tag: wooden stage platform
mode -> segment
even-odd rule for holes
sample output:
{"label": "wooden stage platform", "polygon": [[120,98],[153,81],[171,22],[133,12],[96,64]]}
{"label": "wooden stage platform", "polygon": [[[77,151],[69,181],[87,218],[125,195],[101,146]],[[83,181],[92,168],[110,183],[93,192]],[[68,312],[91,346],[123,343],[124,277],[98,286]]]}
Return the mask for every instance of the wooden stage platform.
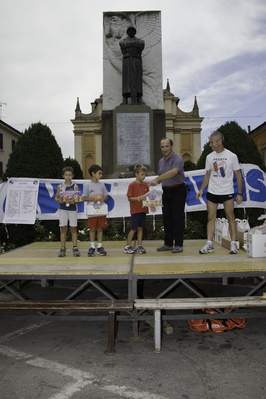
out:
{"label": "wooden stage platform", "polygon": [[[262,294],[266,281],[266,258],[250,258],[242,248],[237,255],[229,255],[229,250],[215,244],[215,253],[200,256],[199,251],[205,243],[205,240],[190,240],[184,242],[184,251],[178,255],[170,252],[157,252],[156,248],[161,245],[163,241],[147,241],[142,244],[148,253],[131,255],[123,253],[125,242],[104,242],[104,247],[107,252],[107,256],[87,257],[88,243],[83,241],[78,244],[82,256],[77,258],[72,256],[71,243],[67,243],[67,250],[66,257],[59,259],[58,254],[60,246],[59,242],[37,242],[0,255],[0,291],[8,290],[19,300],[33,299],[28,295],[28,287],[31,282],[39,281],[43,288],[38,291],[39,297],[34,299],[41,299],[46,287],[50,283],[55,295],[58,280],[68,283],[75,281],[76,285],[64,299],[73,300],[84,294],[92,286],[106,299],[135,299],[145,295],[145,284],[151,280],[157,281],[157,291],[154,295],[155,298],[172,297],[185,297],[189,298],[214,296],[208,294],[208,289],[204,291],[202,285],[214,280],[220,283],[215,286],[215,296],[223,297],[231,279],[242,279],[243,283],[248,279],[253,283],[244,285],[246,296]],[[133,321],[133,334],[137,336],[137,323],[150,317],[135,311],[118,317],[121,320]],[[124,291],[122,298],[117,290],[106,289],[106,282],[112,282],[124,280],[126,287],[126,296]],[[189,314],[179,314],[164,315],[164,319],[183,318],[189,318]],[[232,287],[230,295],[238,296],[237,291]],[[266,312],[260,309],[259,316],[265,316]],[[252,311],[248,316],[255,317],[256,311]],[[20,283],[19,289],[16,283]]]}

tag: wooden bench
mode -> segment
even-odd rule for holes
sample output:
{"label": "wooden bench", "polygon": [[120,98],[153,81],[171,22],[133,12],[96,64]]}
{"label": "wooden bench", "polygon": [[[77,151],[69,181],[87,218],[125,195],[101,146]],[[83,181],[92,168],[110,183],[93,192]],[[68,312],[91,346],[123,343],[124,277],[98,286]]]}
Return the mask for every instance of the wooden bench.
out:
{"label": "wooden bench", "polygon": [[[200,298],[188,298],[154,299],[136,299],[134,302],[134,306],[136,310],[150,310],[154,311],[154,329],[155,349],[155,353],[161,353],[161,310],[203,309],[207,309],[211,308],[214,309],[255,307],[262,306],[260,307],[266,306],[266,293],[261,296],[230,297]],[[204,318],[208,318],[208,315],[204,315]]]}
{"label": "wooden bench", "polygon": [[110,355],[115,354],[115,348],[116,318],[116,312],[125,311],[133,311],[133,300],[57,300],[26,300],[24,301],[20,300],[10,301],[0,300],[0,311],[13,311],[17,312],[24,311],[29,312],[33,311],[40,312],[109,312],[108,321],[108,350],[105,352]]}

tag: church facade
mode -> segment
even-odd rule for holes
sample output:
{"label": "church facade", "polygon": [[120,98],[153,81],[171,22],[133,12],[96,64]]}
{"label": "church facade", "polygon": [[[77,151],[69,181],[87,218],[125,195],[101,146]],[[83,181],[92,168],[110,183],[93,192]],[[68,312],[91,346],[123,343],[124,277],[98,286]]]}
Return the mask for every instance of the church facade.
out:
{"label": "church facade", "polygon": [[[199,108],[195,96],[194,104],[191,112],[184,112],[179,107],[179,98],[174,96],[170,89],[169,81],[167,81],[167,85],[163,92],[163,102],[165,114],[165,126],[166,136],[174,141],[174,150],[182,157],[184,161],[190,161],[196,163],[200,156],[201,152],[201,124],[204,118],[199,116]],[[89,167],[93,164],[97,164],[102,165],[102,123],[103,101],[103,94],[91,104],[91,112],[87,114],[82,113],[78,98],[75,111],[75,118],[71,120],[74,126],[75,146],[75,158],[79,163],[83,172],[85,180],[90,178],[88,171]]]}

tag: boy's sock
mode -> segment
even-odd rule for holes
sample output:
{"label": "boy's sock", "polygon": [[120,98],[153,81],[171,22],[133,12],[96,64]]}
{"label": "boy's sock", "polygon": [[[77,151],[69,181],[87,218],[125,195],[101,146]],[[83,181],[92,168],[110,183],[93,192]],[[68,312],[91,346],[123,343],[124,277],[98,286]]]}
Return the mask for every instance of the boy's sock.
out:
{"label": "boy's sock", "polygon": [[212,245],[212,241],[208,240],[207,239],[207,243],[210,247]]}
{"label": "boy's sock", "polygon": [[102,243],[98,243],[98,248],[101,248],[102,247]]}
{"label": "boy's sock", "polygon": [[90,242],[91,248],[95,249],[95,242]]}

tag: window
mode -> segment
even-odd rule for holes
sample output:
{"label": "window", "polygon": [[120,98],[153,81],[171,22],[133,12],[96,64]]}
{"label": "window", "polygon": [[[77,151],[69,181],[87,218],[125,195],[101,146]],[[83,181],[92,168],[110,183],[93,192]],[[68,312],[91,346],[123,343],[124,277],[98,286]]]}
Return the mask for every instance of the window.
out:
{"label": "window", "polygon": [[4,177],[3,176],[3,162],[0,162],[0,178]]}
{"label": "window", "polygon": [[3,135],[4,134],[0,133],[0,149],[3,150]]}
{"label": "window", "polygon": [[16,141],[14,140],[12,140],[12,152],[16,144]]}

